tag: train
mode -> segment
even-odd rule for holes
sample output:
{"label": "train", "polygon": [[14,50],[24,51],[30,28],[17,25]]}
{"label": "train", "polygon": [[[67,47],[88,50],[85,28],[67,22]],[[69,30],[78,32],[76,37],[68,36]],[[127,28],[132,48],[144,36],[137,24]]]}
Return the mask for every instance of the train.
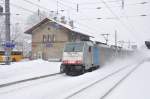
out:
{"label": "train", "polygon": [[60,72],[62,73],[66,73],[68,75],[74,76],[83,74],[88,71],[89,72],[90,72],[97,69],[101,66],[102,66],[107,62],[111,61],[116,57],[121,57],[128,54],[128,52],[127,50],[123,50],[121,47],[113,46],[108,46],[107,44],[99,42],[85,41],[79,41],[77,42],[70,42],[66,43],[64,48],[62,60],[62,63],[60,67]]}
{"label": "train", "polygon": [[[10,57],[10,61],[13,62],[18,62],[22,60],[23,58],[23,52],[21,51],[12,51]],[[0,63],[4,63],[6,61],[6,57],[5,52],[6,51],[2,50],[0,52]]]}

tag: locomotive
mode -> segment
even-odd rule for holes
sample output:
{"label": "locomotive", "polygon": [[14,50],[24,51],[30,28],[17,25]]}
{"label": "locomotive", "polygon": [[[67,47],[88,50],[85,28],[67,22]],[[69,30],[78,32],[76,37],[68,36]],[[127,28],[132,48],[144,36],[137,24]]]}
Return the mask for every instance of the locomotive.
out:
{"label": "locomotive", "polygon": [[126,51],[122,51],[121,48],[122,47],[111,46],[111,47],[103,43],[97,42],[95,43],[91,41],[79,41],[77,42],[69,42],[65,44],[64,50],[63,54],[62,63],[60,67],[60,72],[65,73],[68,75],[72,75],[73,76],[82,74],[88,71],[90,72],[98,68],[103,65],[107,62],[111,61],[115,57],[123,55]]}

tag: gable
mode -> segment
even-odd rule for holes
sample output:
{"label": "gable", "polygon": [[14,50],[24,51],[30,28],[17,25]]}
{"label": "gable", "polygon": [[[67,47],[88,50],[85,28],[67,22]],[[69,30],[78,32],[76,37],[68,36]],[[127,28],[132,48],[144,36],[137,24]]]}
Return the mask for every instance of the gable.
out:
{"label": "gable", "polygon": [[50,19],[46,18],[39,23],[32,27],[26,31],[24,32],[27,34],[32,34],[33,31],[42,26],[42,24],[47,23],[45,22],[54,23],[53,26],[53,28],[55,28],[59,29],[64,28],[74,33],[80,34],[84,36],[91,37],[93,36],[90,36],[84,33],[82,33],[78,31],[76,31],[69,26],[65,24],[57,22],[57,21]]}

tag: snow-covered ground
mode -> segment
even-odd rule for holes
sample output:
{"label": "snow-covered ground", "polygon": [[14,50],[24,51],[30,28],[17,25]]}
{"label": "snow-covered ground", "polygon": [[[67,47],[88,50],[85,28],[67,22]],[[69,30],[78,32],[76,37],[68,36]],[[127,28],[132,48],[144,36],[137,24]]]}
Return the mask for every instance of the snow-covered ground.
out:
{"label": "snow-covered ground", "polygon": [[0,65],[0,84],[2,84],[15,81],[21,80],[34,77],[39,76],[50,74],[57,73],[59,72],[59,67],[61,63],[59,62],[52,62],[44,61],[40,59],[39,60],[29,61],[25,61],[16,63],[12,63],[12,64],[8,66],[6,65]]}
{"label": "snow-covered ground", "polygon": [[[149,52],[145,53],[145,51],[144,51],[139,54],[136,55],[136,57],[131,57],[127,59],[120,59],[115,61],[111,63],[107,63],[106,65],[99,69],[95,71],[86,73],[80,76],[73,77],[63,74],[51,77],[44,78],[32,81],[30,81],[6,87],[0,88],[0,99],[64,99],[68,96],[77,91],[87,86],[100,79],[102,79],[111,73],[112,73],[125,66],[132,65],[131,67],[126,69],[121,72],[116,74],[109,78],[100,82],[93,86],[88,88],[87,89],[72,97],[69,98],[74,99],[99,99],[123,77],[140,61],[145,58],[149,58],[150,54]],[[106,97],[104,98],[109,99],[149,99],[150,97],[149,93],[150,91],[150,85],[149,87],[150,80],[148,77],[150,74],[150,61],[146,60],[143,64],[118,86]],[[59,72],[59,68],[60,64],[61,63],[55,62],[54,63],[41,60],[36,60],[34,61],[15,63],[10,66],[0,66],[0,82],[2,83],[14,81],[46,74],[50,74]]]}
{"label": "snow-covered ground", "polygon": [[146,61],[134,72],[123,82],[118,87],[114,89],[112,93],[109,95],[108,96],[106,99],[150,99],[150,93],[149,95],[150,89],[150,76],[149,78],[150,72],[150,50],[144,49],[141,52],[141,53],[146,59]]}
{"label": "snow-covered ground", "polygon": [[149,78],[150,72],[150,62],[144,62],[146,63],[142,64],[143,65],[139,67],[141,68],[139,68],[129,77],[120,85],[115,89],[114,90],[106,99],[150,99],[150,76]]}

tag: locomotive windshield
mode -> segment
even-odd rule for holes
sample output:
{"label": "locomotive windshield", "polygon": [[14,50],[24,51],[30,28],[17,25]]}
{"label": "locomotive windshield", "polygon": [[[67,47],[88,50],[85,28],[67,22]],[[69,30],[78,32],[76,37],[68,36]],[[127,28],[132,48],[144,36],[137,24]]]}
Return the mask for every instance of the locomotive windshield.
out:
{"label": "locomotive windshield", "polygon": [[82,43],[68,43],[70,44],[66,44],[64,52],[81,52],[83,49],[84,44]]}

